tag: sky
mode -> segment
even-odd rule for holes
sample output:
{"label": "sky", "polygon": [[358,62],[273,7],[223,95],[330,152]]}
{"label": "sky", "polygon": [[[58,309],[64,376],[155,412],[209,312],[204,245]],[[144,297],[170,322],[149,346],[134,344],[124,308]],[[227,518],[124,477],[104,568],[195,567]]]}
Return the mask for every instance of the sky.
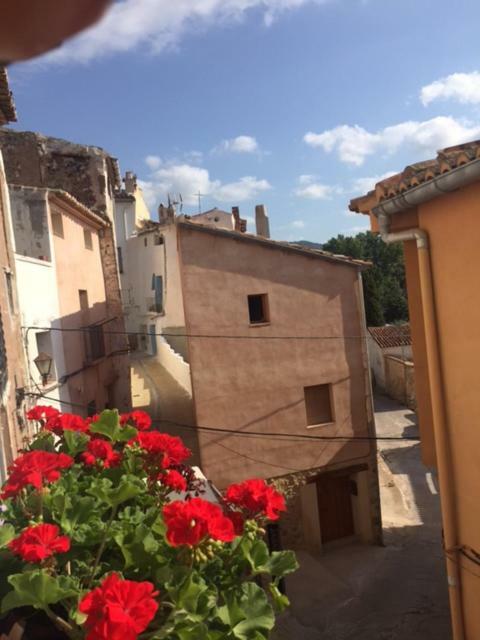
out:
{"label": "sky", "polygon": [[138,174],[154,219],[159,202],[182,195],[184,213],[198,213],[198,192],[202,209],[239,207],[252,232],[255,204],[266,204],[273,238],[322,242],[340,233],[350,236],[367,228],[366,217],[348,212],[349,199],[367,192],[379,180],[403,169],[406,165],[433,157],[438,149],[480,137],[480,65],[478,37],[480,3],[464,0],[303,0],[119,0],[99,24],[54,52],[32,62],[13,65],[9,71],[19,118],[17,128],[102,147],[119,159],[122,172],[131,170]]}

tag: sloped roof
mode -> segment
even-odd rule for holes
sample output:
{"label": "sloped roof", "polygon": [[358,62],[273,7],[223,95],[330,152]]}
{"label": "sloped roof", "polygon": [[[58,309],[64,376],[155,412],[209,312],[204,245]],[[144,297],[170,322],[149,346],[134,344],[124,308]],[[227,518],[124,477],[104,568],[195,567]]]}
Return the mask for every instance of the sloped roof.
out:
{"label": "sloped roof", "polygon": [[223,214],[228,216],[232,216],[232,212],[228,212],[217,208],[218,207],[215,207],[207,211],[196,214],[190,216],[192,219],[197,218],[202,216],[218,214]]}
{"label": "sloped roof", "polygon": [[401,325],[387,325],[380,327],[369,327],[368,330],[371,336],[381,348],[388,348],[406,346],[410,346],[412,342],[411,339],[410,325],[408,323]]}
{"label": "sloped roof", "polygon": [[179,226],[210,234],[217,235],[248,242],[252,242],[272,248],[287,250],[292,252],[299,253],[313,257],[339,263],[359,269],[364,269],[371,266],[370,262],[360,260],[341,255],[335,254],[321,250],[308,248],[303,245],[282,241],[278,241],[247,233],[215,227],[187,221],[177,222]]}
{"label": "sloped roof", "polygon": [[17,119],[15,107],[12,94],[9,88],[8,77],[6,67],[0,66],[0,126],[8,123],[9,122],[15,122]]}
{"label": "sloped roof", "polygon": [[480,159],[480,139],[466,143],[439,150],[436,158],[420,162],[407,166],[403,171],[381,181],[376,184],[374,189],[363,196],[352,199],[349,205],[350,210],[359,213],[368,213],[372,207],[386,200],[405,193],[426,182],[476,160]]}

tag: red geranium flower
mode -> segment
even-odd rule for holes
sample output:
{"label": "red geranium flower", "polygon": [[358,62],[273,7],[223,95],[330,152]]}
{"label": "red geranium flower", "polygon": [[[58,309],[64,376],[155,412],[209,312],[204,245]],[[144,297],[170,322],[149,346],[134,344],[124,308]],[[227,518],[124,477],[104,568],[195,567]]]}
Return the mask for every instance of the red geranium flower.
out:
{"label": "red geranium flower", "polygon": [[154,598],[159,594],[151,582],[136,582],[122,579],[115,573],[108,576],[101,585],[85,595],[79,605],[79,611],[87,615],[87,619],[85,623],[88,633],[86,640],[136,640],[139,634],[146,629],[155,616],[159,605]]}
{"label": "red geranium flower", "polygon": [[47,420],[45,427],[48,430],[53,432],[57,435],[62,435],[63,431],[67,430],[81,432],[87,432],[89,429],[89,424],[84,419],[77,415],[67,413],[63,414],[60,414]]}
{"label": "red geranium flower", "polygon": [[175,436],[171,436],[166,434],[153,431],[151,432],[140,432],[132,442],[138,444],[150,457],[159,458],[160,465],[165,469],[173,465],[177,465],[182,463],[191,455],[191,451],[185,447],[181,439]]}
{"label": "red geranium flower", "polygon": [[145,412],[140,410],[136,410],[125,414],[121,414],[120,419],[120,423],[123,425],[129,423],[136,427],[140,431],[146,431],[151,428],[152,421],[151,417]]}
{"label": "red geranium flower", "polygon": [[37,405],[37,406],[29,410],[26,415],[28,420],[33,420],[37,421],[48,420],[52,418],[56,417],[61,414],[58,410],[50,406]]}
{"label": "red geranium flower", "polygon": [[207,537],[226,542],[231,542],[235,537],[234,527],[231,520],[225,516],[222,510],[219,506],[199,498],[194,498],[188,501],[176,501],[164,506],[163,514],[167,527],[166,539],[173,547],[182,545],[195,546]]}
{"label": "red geranium flower", "polygon": [[174,470],[170,470],[165,473],[159,476],[159,481],[164,485],[170,488],[174,491],[186,491],[187,487],[187,482],[184,476],[181,475],[178,471]]}
{"label": "red geranium flower", "polygon": [[249,516],[256,516],[261,515],[265,516],[270,520],[276,520],[280,517],[280,512],[286,511],[286,507],[284,497],[278,492],[261,479],[251,479],[238,484],[233,484],[228,487],[225,497],[228,502],[249,512]]}
{"label": "red geranium flower", "polygon": [[39,489],[43,486],[45,482],[56,482],[60,477],[60,470],[68,468],[74,463],[74,459],[67,455],[41,451],[32,451],[19,456],[14,462],[9,469],[10,475],[0,497],[4,499],[10,497],[17,495],[22,489],[29,485]]}
{"label": "red geranium flower", "polygon": [[12,553],[19,556],[27,562],[34,563],[38,563],[57,553],[66,553],[70,548],[70,539],[66,536],[59,536],[60,530],[58,526],[50,524],[38,524],[40,525],[31,526],[26,529],[16,538],[10,542],[8,546]]}
{"label": "red geranium flower", "polygon": [[121,456],[119,453],[115,452],[111,444],[107,441],[96,438],[89,441],[86,451],[81,454],[82,459],[86,465],[91,466],[99,464],[105,468],[110,468],[118,465],[121,461]]}
{"label": "red geranium flower", "polygon": [[226,514],[231,521],[233,525],[235,533],[238,536],[242,535],[244,531],[245,520],[243,516],[240,512],[236,511],[231,511]]}

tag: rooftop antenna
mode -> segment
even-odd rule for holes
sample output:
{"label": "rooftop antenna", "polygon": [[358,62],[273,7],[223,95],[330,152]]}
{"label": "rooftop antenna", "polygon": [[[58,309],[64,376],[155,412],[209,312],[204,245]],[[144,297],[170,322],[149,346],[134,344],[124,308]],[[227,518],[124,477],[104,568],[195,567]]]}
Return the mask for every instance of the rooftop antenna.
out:
{"label": "rooftop antenna", "polygon": [[200,191],[195,195],[198,199],[198,204],[199,214],[203,213],[202,212],[201,202],[201,198],[205,196],[205,194],[202,194]]}

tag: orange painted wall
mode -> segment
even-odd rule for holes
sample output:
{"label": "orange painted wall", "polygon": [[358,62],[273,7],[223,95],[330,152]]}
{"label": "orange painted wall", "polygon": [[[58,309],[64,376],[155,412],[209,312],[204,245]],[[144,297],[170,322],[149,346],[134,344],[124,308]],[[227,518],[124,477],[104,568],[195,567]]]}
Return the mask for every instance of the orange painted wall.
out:
{"label": "orange painted wall", "polygon": [[[479,248],[480,228],[480,186],[478,183],[424,204],[419,211],[420,226],[429,232],[431,246],[431,254],[438,322],[448,424],[450,432],[455,477],[453,479],[458,508],[459,544],[472,547],[480,553],[480,522],[478,511],[480,488],[480,393],[478,368],[480,360],[480,298],[479,294],[480,272]],[[462,571],[463,592],[467,617],[467,640],[475,640],[480,637],[480,614],[478,607],[480,596],[480,579],[473,579],[467,571]],[[464,558],[463,562],[472,571],[480,573],[479,568]]]}
{"label": "orange painted wall", "polygon": [[[480,272],[479,248],[480,228],[480,184],[477,183],[430,201],[411,211],[394,215],[392,231],[417,226],[427,231],[429,236],[447,418],[453,460],[454,474],[451,480],[455,490],[459,536],[458,544],[470,547],[480,553],[480,523],[478,507],[480,490],[480,391],[479,374],[480,350],[480,298],[479,294]],[[422,441],[422,456],[426,464],[433,464],[435,459],[424,330],[416,245],[410,241],[404,245],[418,404]],[[480,574],[480,567],[462,557],[461,579],[467,640],[478,640],[480,636],[480,579],[473,574]]]}
{"label": "orange painted wall", "polygon": [[[246,241],[223,237],[179,226],[179,245],[181,257],[184,301],[188,334],[240,336],[247,339],[189,338],[189,350],[197,424],[217,428],[305,435],[368,435],[368,425],[365,373],[362,344],[357,270],[351,267]],[[356,463],[368,460],[372,446],[369,442],[287,441],[272,437],[258,438],[200,432],[201,465],[206,475],[220,487],[250,477],[271,477],[332,464]],[[307,429],[303,387],[330,382],[333,386],[335,418],[334,424]],[[268,293],[271,323],[265,326],[249,326],[247,295]],[[343,339],[299,340],[268,340],[269,336],[293,336],[339,336]]]}

